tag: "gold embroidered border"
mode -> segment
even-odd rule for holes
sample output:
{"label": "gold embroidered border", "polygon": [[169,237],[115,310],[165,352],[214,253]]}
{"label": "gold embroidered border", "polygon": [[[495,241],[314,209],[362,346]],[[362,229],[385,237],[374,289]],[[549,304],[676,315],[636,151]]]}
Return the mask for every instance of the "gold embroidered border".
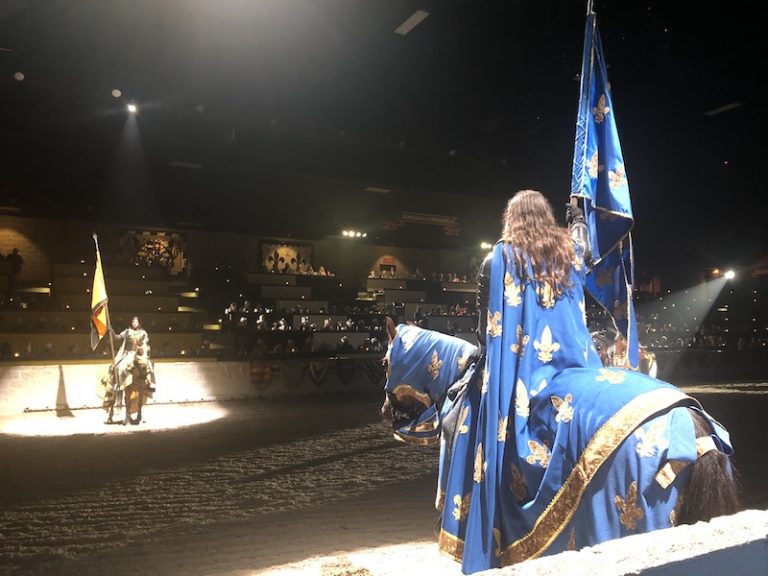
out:
{"label": "gold embroidered border", "polygon": [[600,467],[628,435],[642,422],[654,415],[688,398],[685,394],[676,389],[663,388],[645,393],[633,399],[606,422],[592,438],[565,482],[553,499],[538,518],[532,530],[527,534],[507,547],[502,556],[502,566],[513,564],[540,556],[552,543],[567,525],[575,512],[583,494]]}
{"label": "gold embroidered border", "polygon": [[444,553],[450,556],[455,560],[459,562],[463,561],[464,545],[464,541],[453,535],[441,528],[439,539],[439,550]]}
{"label": "gold embroidered border", "polygon": [[712,450],[717,450],[717,446],[711,436],[702,437],[696,438],[697,458],[699,458],[708,452]]}
{"label": "gold embroidered border", "polygon": [[435,414],[435,417],[420,423],[412,427],[410,431],[417,432],[430,432],[439,429],[439,422],[437,418],[437,414]]}
{"label": "gold embroidered border", "polygon": [[403,436],[394,431],[393,435],[395,439],[404,443],[409,444],[424,446],[428,446],[435,445],[439,444],[440,440],[439,434],[433,437],[419,437]]}

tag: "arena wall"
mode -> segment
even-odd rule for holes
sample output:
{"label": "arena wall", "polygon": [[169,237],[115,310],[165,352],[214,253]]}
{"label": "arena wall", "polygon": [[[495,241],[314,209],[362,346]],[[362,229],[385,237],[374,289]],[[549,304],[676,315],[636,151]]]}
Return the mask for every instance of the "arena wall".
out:
{"label": "arena wall", "polygon": [[742,576],[765,576],[768,572],[768,511],[748,510],[738,514],[717,518],[707,523],[702,522],[628,537],[603,543],[597,546],[537,559],[502,569],[478,573],[487,576],[529,576],[580,575],[622,576],[630,574],[640,576],[721,576],[727,574],[738,574]]}
{"label": "arena wall", "polygon": [[[157,391],[149,403],[173,403],[263,398],[296,395],[375,393],[383,388],[383,375],[378,357],[366,358],[342,358],[320,359],[315,361],[301,360],[238,362],[220,362],[215,360],[159,361],[155,363]],[[106,374],[108,365],[102,361],[77,363],[31,364],[8,363],[0,365],[0,417],[18,415],[31,411],[55,410],[60,411],[101,407],[99,380]]]}
{"label": "arena wall", "polygon": [[[260,270],[262,240],[292,243],[311,244],[313,248],[313,263],[315,267],[322,265],[346,282],[361,281],[372,268],[378,270],[378,263],[390,263],[395,265],[399,274],[413,273],[417,267],[424,273],[439,272],[470,274],[478,262],[479,253],[473,250],[454,250],[420,249],[377,245],[341,238],[309,241],[295,238],[270,237],[265,239],[255,235],[217,231],[164,229],[167,232],[177,232],[185,238],[188,263],[193,270],[212,270],[218,266],[229,266],[237,270]],[[25,260],[20,279],[46,282],[52,280],[52,267],[54,263],[86,261],[91,264],[94,260],[93,232],[97,233],[105,266],[125,264],[128,258],[121,240],[126,230],[156,229],[151,227],[129,226],[74,220],[61,220],[0,215],[0,253],[6,255],[16,246]]]}

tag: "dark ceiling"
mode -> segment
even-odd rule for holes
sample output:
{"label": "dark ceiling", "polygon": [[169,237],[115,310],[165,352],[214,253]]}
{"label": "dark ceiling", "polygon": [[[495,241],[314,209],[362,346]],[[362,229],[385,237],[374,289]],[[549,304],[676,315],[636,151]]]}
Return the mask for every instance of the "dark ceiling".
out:
{"label": "dark ceiling", "polygon": [[[429,245],[469,244],[497,236],[498,216],[506,198],[518,188],[541,188],[558,206],[567,202],[584,24],[584,2],[548,0],[0,0],[0,150],[4,158],[0,203],[28,214],[99,219],[135,224],[244,230],[257,234],[323,237],[353,225],[369,231],[371,240]],[[758,2],[596,1],[637,222],[635,234],[639,261],[672,262],[679,258],[716,263],[724,258],[749,259],[765,248],[765,186],[760,169],[768,160],[765,67],[766,41]],[[457,217],[463,234],[446,238],[439,226],[405,226],[392,233],[383,224],[408,210]],[[430,15],[404,37],[393,31],[419,8]],[[127,102],[136,101],[140,113],[128,118]],[[364,191],[371,186],[390,192]]]}

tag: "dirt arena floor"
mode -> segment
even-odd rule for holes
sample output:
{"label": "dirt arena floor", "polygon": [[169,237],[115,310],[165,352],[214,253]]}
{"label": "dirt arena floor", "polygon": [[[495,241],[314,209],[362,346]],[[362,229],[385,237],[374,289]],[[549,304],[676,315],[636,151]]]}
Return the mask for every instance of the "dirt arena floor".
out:
{"label": "dirt arena floor", "polygon": [[[383,576],[407,574],[460,575],[459,565],[437,551],[435,532],[437,516],[433,506],[437,450],[397,444],[378,419],[379,397],[355,398],[336,396],[244,402],[209,403],[147,407],[141,426],[105,425],[102,411],[42,412],[0,420],[0,574],[114,575],[262,575]],[[768,403],[768,384],[688,386],[684,390],[698,397],[708,411],[729,428],[737,451],[734,461],[741,473],[746,507],[768,509],[768,461],[763,429]]]}

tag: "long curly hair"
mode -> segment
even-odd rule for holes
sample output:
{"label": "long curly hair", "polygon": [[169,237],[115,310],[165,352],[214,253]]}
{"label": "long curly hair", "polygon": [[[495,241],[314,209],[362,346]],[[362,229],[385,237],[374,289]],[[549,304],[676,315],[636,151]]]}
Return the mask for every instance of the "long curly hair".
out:
{"label": "long curly hair", "polygon": [[[528,279],[548,284],[555,290],[559,290],[570,287],[570,272],[575,256],[573,242],[567,229],[557,225],[550,202],[539,192],[534,190],[520,190],[510,199],[503,215],[501,239],[510,246],[517,269],[522,277]],[[525,262],[530,262],[530,272]]]}

